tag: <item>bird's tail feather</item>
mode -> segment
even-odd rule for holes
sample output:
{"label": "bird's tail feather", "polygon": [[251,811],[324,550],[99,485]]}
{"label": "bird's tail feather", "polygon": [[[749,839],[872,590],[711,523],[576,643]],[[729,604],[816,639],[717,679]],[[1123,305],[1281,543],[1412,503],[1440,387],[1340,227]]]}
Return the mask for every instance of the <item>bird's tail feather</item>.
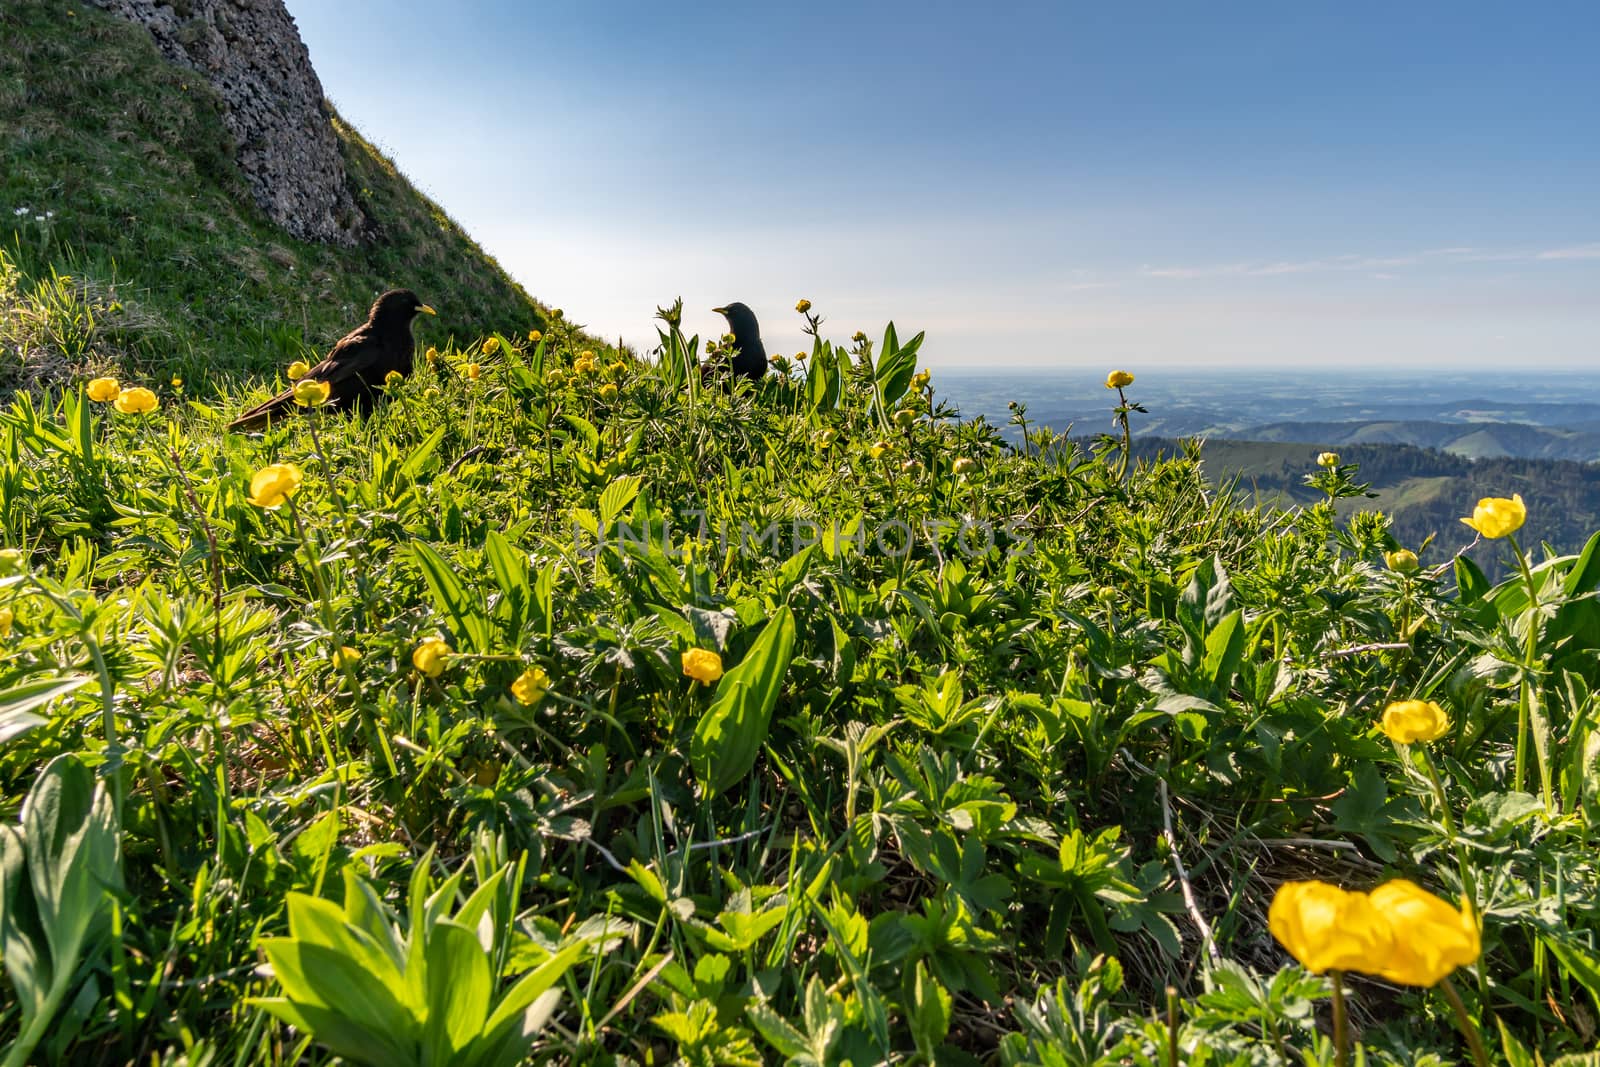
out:
{"label": "bird's tail feather", "polygon": [[294,403],[292,390],[285,391],[242,414],[228,425],[228,431],[247,432],[263,428],[270,424],[273,419],[282,415]]}

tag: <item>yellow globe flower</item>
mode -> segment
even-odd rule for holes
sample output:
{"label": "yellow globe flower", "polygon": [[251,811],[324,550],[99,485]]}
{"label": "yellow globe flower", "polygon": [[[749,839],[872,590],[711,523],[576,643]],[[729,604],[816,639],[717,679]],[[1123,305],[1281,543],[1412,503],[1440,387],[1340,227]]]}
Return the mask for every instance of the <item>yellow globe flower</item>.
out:
{"label": "yellow globe flower", "polygon": [[831,447],[837,439],[837,432],[830,429],[825,429],[818,432],[815,436],[816,443],[821,448],[826,449]]}
{"label": "yellow globe flower", "polygon": [[564,318],[564,311],[560,308],[555,308],[550,313],[550,317],[556,320],[560,320]]}
{"label": "yellow globe flower", "polygon": [[7,637],[11,635],[12,630],[15,619],[14,612],[11,608],[0,608],[0,638]]}
{"label": "yellow globe flower", "polygon": [[304,407],[315,407],[326,403],[331,394],[331,386],[328,382],[308,378],[304,378],[294,384],[292,393],[295,404]]}
{"label": "yellow globe flower", "polygon": [[914,388],[920,390],[924,389],[931,383],[931,371],[924,369],[913,376],[911,384]]}
{"label": "yellow globe flower", "polygon": [[598,393],[599,398],[603,401],[609,402],[615,400],[618,394],[618,387],[612,383],[606,383],[599,388]]}
{"label": "yellow globe flower", "polygon": [[909,428],[916,420],[916,412],[903,408],[896,411],[893,417],[893,421],[896,426],[902,429]]}
{"label": "yellow globe flower", "polygon": [[438,351],[436,347],[430,346],[425,352],[425,360],[431,366],[435,365],[439,357]]}
{"label": "yellow globe flower", "polygon": [[626,365],[620,361],[616,361],[606,365],[605,370],[608,375],[615,377],[620,376],[626,372]]}
{"label": "yellow globe flower", "polygon": [[269,464],[257,471],[251,478],[249,502],[256,506],[269,510],[278,508],[302,486],[303,472],[293,463]]}
{"label": "yellow globe flower", "polygon": [[170,381],[171,388],[180,389],[183,387],[184,381],[182,377],[177,376],[173,376]]}
{"label": "yellow globe flower", "polygon": [[809,312],[813,304],[807,299],[800,299],[796,305],[796,311],[802,314]]}
{"label": "yellow globe flower", "polygon": [[311,368],[309,364],[303,360],[296,360],[291,363],[287,369],[286,376],[290,382],[297,382],[305,377],[310,372]]}
{"label": "yellow globe flower", "polygon": [[26,559],[21,549],[11,548],[0,549],[0,576],[9,576],[21,573],[26,569]]}
{"label": "yellow globe flower", "polygon": [[869,449],[869,455],[874,459],[878,459],[891,450],[891,446],[888,442],[880,440],[874,443]]}
{"label": "yellow globe flower", "polygon": [[1450,730],[1451,722],[1445,711],[1436,702],[1416,700],[1406,700],[1390,703],[1383,711],[1381,721],[1383,732],[1392,740],[1399,743],[1430,742],[1444,736]]}
{"label": "yellow globe flower", "polygon": [[1478,922],[1468,908],[1457,908],[1410,881],[1396,878],[1374,890],[1369,896],[1371,907],[1386,920],[1392,932],[1392,942],[1389,952],[1372,972],[1397,983],[1427,987],[1434,986],[1458,967],[1471,964],[1478,960],[1481,950],[1481,936]]}
{"label": "yellow globe flower", "polygon": [[1107,388],[1119,389],[1132,384],[1135,380],[1135,375],[1123,370],[1114,370],[1108,374],[1105,384]]}
{"label": "yellow globe flower", "polygon": [[1269,930],[1285,949],[1308,970],[1320,974],[1330,970],[1354,970],[1373,973],[1391,957],[1394,935],[1383,913],[1375,909],[1365,893],[1349,892],[1320,881],[1285,882],[1278,890],[1269,909]]}
{"label": "yellow globe flower", "polygon": [[1407,549],[1401,549],[1384,553],[1384,560],[1389,569],[1399,573],[1412,573],[1419,569],[1420,564],[1416,553]]}
{"label": "yellow globe flower", "polygon": [[804,351],[800,351],[795,354],[795,359],[797,362],[804,363],[809,357],[809,353]]}
{"label": "yellow globe flower", "polygon": [[954,473],[960,476],[964,476],[976,470],[978,466],[978,462],[974,459],[970,457],[960,457],[954,462],[953,467]]}
{"label": "yellow globe flower", "polygon": [[424,390],[424,399],[434,399],[442,396],[441,391],[436,387],[430,386]]}
{"label": "yellow globe flower", "polygon": [[720,655],[713,651],[695,648],[683,653],[681,661],[683,674],[708,686],[715,682],[724,674]]}
{"label": "yellow globe flower", "polygon": [[598,368],[598,364],[592,353],[587,351],[580,354],[573,364],[573,371],[578,374],[593,374]]}
{"label": "yellow globe flower", "polygon": [[538,344],[542,339],[542,331],[536,329],[528,331],[528,339],[531,343]]}
{"label": "yellow globe flower", "polygon": [[475,362],[466,364],[464,371],[466,377],[472,381],[478,381],[481,375],[481,365]]}
{"label": "yellow globe flower", "polygon": [[342,669],[347,665],[352,666],[361,660],[362,656],[361,652],[352,646],[344,646],[334,652],[331,658],[333,665],[336,669]]}
{"label": "yellow globe flower", "polygon": [[908,475],[914,476],[922,471],[923,465],[920,460],[913,458],[905,461],[902,465],[902,471]]}
{"label": "yellow globe flower", "polygon": [[444,672],[447,658],[451,655],[451,649],[447,642],[440,638],[431,637],[424,640],[413,652],[412,661],[415,668],[421,673],[430,678],[437,678]]}
{"label": "yellow globe flower", "polygon": [[87,395],[93,402],[106,403],[116,400],[121,392],[120,385],[117,379],[109,377],[102,377],[91,380],[87,385]]}
{"label": "yellow globe flower", "polygon": [[484,341],[481,348],[482,352],[487,355],[498,351],[500,344],[499,338],[492,336]]}
{"label": "yellow globe flower", "polygon": [[1330,451],[1320,452],[1317,457],[1316,464],[1324,468],[1333,468],[1340,464],[1341,458],[1338,453]]}
{"label": "yellow globe flower", "polygon": [[399,371],[389,371],[384,380],[385,387],[392,390],[397,388],[402,384],[404,377]]}
{"label": "yellow globe flower", "polygon": [[159,400],[154,392],[144,387],[133,387],[121,390],[114,402],[114,406],[117,411],[124,414],[144,414],[155,410],[159,405]]}
{"label": "yellow globe flower", "polygon": [[857,330],[852,336],[852,341],[857,344],[863,344],[868,340],[866,335],[863,331]]}
{"label": "yellow globe flower", "polygon": [[1480,499],[1472,516],[1460,520],[1486,538],[1495,539],[1506,536],[1514,532],[1525,523],[1527,512],[1520,494],[1514,494],[1511,499],[1488,497]]}
{"label": "yellow globe flower", "polygon": [[527,670],[512,683],[511,692],[521,705],[530,706],[539,703],[549,688],[549,677],[546,671],[538,667],[534,667]]}

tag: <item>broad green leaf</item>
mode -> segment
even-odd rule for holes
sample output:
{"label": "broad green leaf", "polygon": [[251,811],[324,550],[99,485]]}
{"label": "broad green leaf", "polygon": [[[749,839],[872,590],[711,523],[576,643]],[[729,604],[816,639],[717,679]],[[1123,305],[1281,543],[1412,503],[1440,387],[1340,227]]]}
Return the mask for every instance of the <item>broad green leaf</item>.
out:
{"label": "broad green leaf", "polygon": [[450,618],[453,631],[466,651],[481,653],[488,652],[491,641],[490,626],[480,599],[470,594],[450,563],[427,543],[419,541],[412,544],[412,553],[439,610]]}
{"label": "broad green leaf", "polygon": [[442,920],[428,932],[427,956],[428,976],[428,1013],[423,1036],[424,1050],[433,1064],[443,1065],[455,1062],[454,1056],[483,1031],[493,990],[488,957],[472,928],[450,920]]}
{"label": "broad green leaf", "polygon": [[716,700],[697,724],[690,748],[690,762],[709,793],[717,793],[743,778],[753,765],[767,735],[771,718],[791,656],[796,628],[791,610],[784,606],[768,624],[737,667],[727,673],[719,680]]}

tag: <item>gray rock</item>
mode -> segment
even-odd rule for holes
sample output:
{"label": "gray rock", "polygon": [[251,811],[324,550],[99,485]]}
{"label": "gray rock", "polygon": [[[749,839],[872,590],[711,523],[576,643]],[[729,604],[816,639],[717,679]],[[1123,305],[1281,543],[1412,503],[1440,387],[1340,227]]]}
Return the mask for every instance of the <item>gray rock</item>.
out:
{"label": "gray rock", "polygon": [[167,59],[197,72],[220,94],[225,104],[224,120],[235,141],[237,160],[254,198],[271,219],[297,238],[351,245],[365,234],[368,222],[349,192],[344,163],[319,81],[291,15],[281,0],[86,0],[93,5],[147,28]]}

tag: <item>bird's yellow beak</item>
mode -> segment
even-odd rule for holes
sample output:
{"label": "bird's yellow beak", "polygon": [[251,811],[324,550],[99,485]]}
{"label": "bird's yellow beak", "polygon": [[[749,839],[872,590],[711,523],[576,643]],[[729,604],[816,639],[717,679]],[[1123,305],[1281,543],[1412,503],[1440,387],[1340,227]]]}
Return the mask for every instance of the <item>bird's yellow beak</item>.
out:
{"label": "bird's yellow beak", "polygon": [[420,304],[417,309],[418,312],[430,315],[437,315],[436,311],[431,306],[424,304]]}
{"label": "bird's yellow beak", "polygon": [[712,309],[711,310],[715,313],[725,315],[727,314],[727,307],[717,307]]}

